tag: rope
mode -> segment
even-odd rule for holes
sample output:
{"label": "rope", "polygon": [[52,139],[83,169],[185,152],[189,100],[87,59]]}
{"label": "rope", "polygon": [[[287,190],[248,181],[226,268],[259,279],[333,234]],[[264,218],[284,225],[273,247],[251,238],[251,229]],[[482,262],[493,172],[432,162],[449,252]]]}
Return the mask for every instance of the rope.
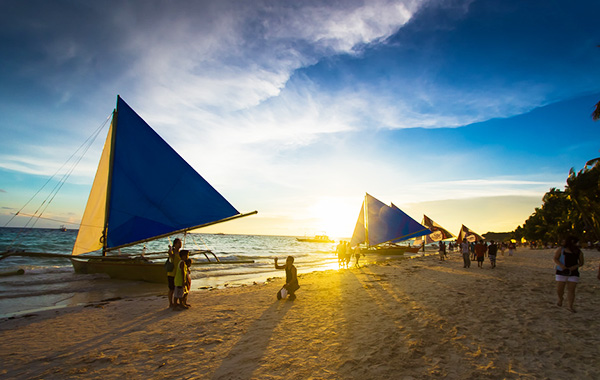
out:
{"label": "rope", "polygon": [[[38,207],[33,215],[28,215],[30,218],[16,236],[14,240],[10,243],[9,248],[12,248],[13,244],[20,238],[22,234],[31,230],[40,219],[54,220],[50,218],[43,218],[42,216],[75,169],[87,152],[99,134],[111,118],[112,113],[71,155],[43,185],[6,223],[3,227],[7,227],[10,222],[26,208],[48,184],[73,160],[75,160],[68,169],[62,176],[58,182]],[[68,222],[65,224],[74,224]]]}

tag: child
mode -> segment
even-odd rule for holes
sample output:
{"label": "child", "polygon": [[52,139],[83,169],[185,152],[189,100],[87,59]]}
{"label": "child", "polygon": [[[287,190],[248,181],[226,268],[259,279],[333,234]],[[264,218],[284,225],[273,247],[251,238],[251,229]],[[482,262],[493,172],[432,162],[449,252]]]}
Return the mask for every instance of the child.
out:
{"label": "child", "polygon": [[188,268],[186,264],[188,258],[189,250],[182,250],[179,252],[180,260],[176,269],[176,273],[174,279],[175,290],[174,291],[174,299],[173,310],[177,310],[181,308],[186,309],[190,307],[186,305],[188,291],[187,293],[186,285],[188,274]]}
{"label": "child", "polygon": [[192,307],[191,306],[187,301],[187,295],[188,297],[190,290],[191,292],[191,271],[192,259],[188,258],[186,261],[187,270],[186,285],[185,305],[188,307]]}

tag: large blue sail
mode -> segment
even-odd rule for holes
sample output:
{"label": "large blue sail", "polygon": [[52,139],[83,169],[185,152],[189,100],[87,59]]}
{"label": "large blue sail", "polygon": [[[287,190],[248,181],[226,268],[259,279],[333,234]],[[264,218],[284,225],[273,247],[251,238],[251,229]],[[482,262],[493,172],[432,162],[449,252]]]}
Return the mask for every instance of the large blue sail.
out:
{"label": "large blue sail", "polygon": [[396,214],[395,218],[396,222],[396,229],[398,237],[392,240],[395,242],[397,242],[410,239],[416,237],[418,237],[432,233],[432,231],[425,226],[419,223],[406,214],[400,209],[392,203],[391,208]]}
{"label": "large blue sail", "polygon": [[[425,235],[432,232],[417,222],[394,205],[388,206],[382,202],[366,193],[366,195],[355,228],[350,245],[365,243],[372,246],[391,241],[400,241],[409,239],[413,237]],[[365,222],[365,207],[367,213]]]}
{"label": "large blue sail", "polygon": [[117,103],[117,121],[114,134],[108,210],[107,248],[113,248],[217,221],[239,214],[240,213],[178,154],[140,117],[119,97]]}

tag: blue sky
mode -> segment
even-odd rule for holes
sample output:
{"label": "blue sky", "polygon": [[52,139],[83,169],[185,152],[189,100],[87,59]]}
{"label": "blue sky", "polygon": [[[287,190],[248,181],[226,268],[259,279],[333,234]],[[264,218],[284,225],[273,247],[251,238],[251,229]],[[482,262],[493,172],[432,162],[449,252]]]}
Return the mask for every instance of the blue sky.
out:
{"label": "blue sky", "polygon": [[[514,230],[541,204],[542,195],[552,187],[563,188],[570,167],[578,169],[600,153],[600,125],[589,118],[595,103],[600,101],[600,3],[596,1],[372,1],[197,1],[193,2],[135,1],[80,2],[76,1],[0,1],[0,112],[0,222],[2,226],[109,116],[119,95],[241,212],[259,210],[258,215],[214,227],[206,232],[301,235],[325,232],[333,236],[350,236],[365,192],[399,207],[419,221],[424,213],[456,234],[462,223],[479,233]],[[107,129],[77,167],[44,216],[76,224],[83,211]],[[29,212],[35,210],[42,199],[31,202]],[[25,223],[17,217],[11,225]]]}

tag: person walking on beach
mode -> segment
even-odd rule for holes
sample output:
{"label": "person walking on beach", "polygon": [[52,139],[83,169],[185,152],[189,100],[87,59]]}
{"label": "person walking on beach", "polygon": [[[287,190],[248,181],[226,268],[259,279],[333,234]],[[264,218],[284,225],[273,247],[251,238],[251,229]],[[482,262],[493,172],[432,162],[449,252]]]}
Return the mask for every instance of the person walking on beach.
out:
{"label": "person walking on beach", "polygon": [[340,241],[336,248],[336,251],[338,259],[338,267],[341,268],[342,268],[345,258],[344,259],[345,251],[345,242],[341,240]]}
{"label": "person walking on beach", "polygon": [[439,244],[439,251],[440,261],[444,261],[445,260],[446,252],[445,254],[446,248],[445,243],[442,241],[440,241]]}
{"label": "person walking on beach", "polygon": [[516,243],[515,243],[511,241],[508,245],[508,254],[509,256],[513,256],[514,251],[516,251]]}
{"label": "person walking on beach", "polygon": [[573,307],[575,296],[575,291],[580,275],[578,270],[584,263],[583,253],[577,245],[578,239],[573,236],[569,236],[564,242],[563,246],[558,248],[555,252],[554,259],[556,266],[557,295],[558,299],[557,305],[562,307],[565,287],[567,288],[567,298],[568,310],[574,313],[577,311]]}
{"label": "person walking on beach", "polygon": [[179,264],[180,258],[179,252],[182,246],[182,242],[179,238],[175,238],[173,242],[173,246],[169,245],[168,250],[169,261],[173,264],[173,270],[168,272],[167,273],[168,290],[169,307],[173,309],[174,303],[173,296],[175,288],[174,278]]}
{"label": "person walking on beach", "polygon": [[294,261],[294,257],[288,255],[285,265],[278,265],[278,259],[274,258],[275,269],[285,269],[286,275],[286,283],[282,288],[277,294],[277,299],[282,299],[281,290],[285,289],[290,301],[297,299],[295,293],[300,287],[298,283],[297,272],[297,268],[293,265]]}
{"label": "person walking on beach", "polygon": [[463,240],[460,244],[460,246],[461,252],[463,256],[464,268],[470,268],[471,260],[470,261],[469,243],[465,240]]}
{"label": "person walking on beach", "polygon": [[182,250],[179,252],[180,260],[177,266],[174,280],[175,288],[173,296],[174,296],[173,310],[184,309],[188,309],[187,300],[188,292],[186,286],[187,285],[188,271],[187,261],[189,250]]}
{"label": "person walking on beach", "polygon": [[475,246],[474,248],[477,260],[478,267],[483,268],[484,257],[486,252],[487,248],[484,244],[483,241],[479,241]]}
{"label": "person walking on beach", "polygon": [[488,255],[492,269],[496,267],[496,260],[498,248],[497,244],[492,239],[488,248]]}
{"label": "person walking on beach", "polygon": [[360,246],[358,243],[354,249],[354,255],[356,259],[355,266],[356,268],[360,268],[359,264],[359,260],[361,256],[361,253]]}
{"label": "person walking on beach", "polygon": [[349,242],[347,242],[345,248],[346,248],[345,253],[345,266],[348,270],[349,267],[349,264],[351,260],[352,256],[352,248]]}

